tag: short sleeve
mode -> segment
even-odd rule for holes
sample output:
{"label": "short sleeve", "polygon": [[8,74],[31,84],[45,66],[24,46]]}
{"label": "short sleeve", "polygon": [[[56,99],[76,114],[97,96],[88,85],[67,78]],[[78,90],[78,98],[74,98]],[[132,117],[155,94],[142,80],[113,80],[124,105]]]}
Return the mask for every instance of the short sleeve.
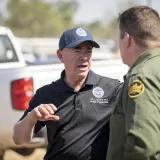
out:
{"label": "short sleeve", "polygon": [[153,79],[142,76],[137,75],[135,76],[130,78],[128,86],[128,98],[126,98],[125,103],[126,108],[125,109],[125,115],[126,133],[127,137],[125,147],[125,151],[124,160],[143,160],[141,159],[147,160],[154,156],[155,160],[159,160],[155,156],[160,156],[160,115],[159,113],[160,109],[159,105],[160,103],[160,99],[159,90],[155,84]]}

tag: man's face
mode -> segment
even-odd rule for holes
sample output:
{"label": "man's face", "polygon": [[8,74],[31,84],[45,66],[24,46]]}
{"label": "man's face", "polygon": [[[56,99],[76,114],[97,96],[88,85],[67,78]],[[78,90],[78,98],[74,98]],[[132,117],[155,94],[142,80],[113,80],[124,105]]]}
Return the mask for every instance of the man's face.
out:
{"label": "man's face", "polygon": [[61,51],[61,58],[58,56],[62,63],[64,63],[66,73],[70,75],[78,76],[85,77],[86,77],[91,67],[91,63],[92,49],[93,48],[91,44],[88,42],[84,42],[74,48],[65,48]]}

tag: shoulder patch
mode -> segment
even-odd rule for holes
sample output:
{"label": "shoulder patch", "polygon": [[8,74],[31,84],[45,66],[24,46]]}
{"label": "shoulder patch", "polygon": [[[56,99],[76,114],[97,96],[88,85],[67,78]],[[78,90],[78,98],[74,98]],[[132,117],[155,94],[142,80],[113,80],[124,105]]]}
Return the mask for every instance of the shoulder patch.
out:
{"label": "shoulder patch", "polygon": [[143,81],[137,80],[133,81],[133,82],[130,86],[128,92],[128,96],[131,98],[135,98],[143,94],[145,87],[143,83],[141,82]]}

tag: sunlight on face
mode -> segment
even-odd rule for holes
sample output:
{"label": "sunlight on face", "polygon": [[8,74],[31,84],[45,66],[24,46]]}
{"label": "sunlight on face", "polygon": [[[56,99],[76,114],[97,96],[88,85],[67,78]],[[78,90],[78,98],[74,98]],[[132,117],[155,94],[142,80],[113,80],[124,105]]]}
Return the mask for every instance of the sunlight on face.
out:
{"label": "sunlight on face", "polygon": [[91,67],[91,63],[92,49],[93,48],[91,43],[87,42],[84,42],[74,48],[64,48],[62,51],[63,61],[65,68],[66,73],[73,75],[78,76],[86,77]]}

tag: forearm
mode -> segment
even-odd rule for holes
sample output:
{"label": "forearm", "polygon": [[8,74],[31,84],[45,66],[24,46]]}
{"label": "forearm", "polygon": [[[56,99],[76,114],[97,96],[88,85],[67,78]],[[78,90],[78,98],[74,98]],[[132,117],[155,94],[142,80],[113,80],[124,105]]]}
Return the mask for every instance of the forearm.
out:
{"label": "forearm", "polygon": [[13,139],[15,143],[15,144],[19,145],[23,144],[28,143],[30,142],[33,136],[34,127],[37,121],[32,119],[31,116],[31,114],[28,114],[24,119],[16,124],[14,128]]}
{"label": "forearm", "polygon": [[58,109],[52,104],[41,104],[33,109],[24,119],[16,124],[14,128],[13,139],[16,144],[22,144],[30,142],[33,136],[34,127],[38,120],[39,121],[43,121],[52,120],[56,121],[59,120],[59,117],[55,115],[54,116],[54,112]]}

